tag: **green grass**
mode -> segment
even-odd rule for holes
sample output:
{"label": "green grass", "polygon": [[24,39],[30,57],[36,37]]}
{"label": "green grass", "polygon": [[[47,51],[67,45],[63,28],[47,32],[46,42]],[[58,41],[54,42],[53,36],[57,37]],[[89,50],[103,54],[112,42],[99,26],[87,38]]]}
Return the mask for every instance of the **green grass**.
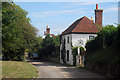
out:
{"label": "green grass", "polygon": [[2,61],[2,78],[32,78],[37,76],[37,69],[33,66],[27,62],[17,61]]}

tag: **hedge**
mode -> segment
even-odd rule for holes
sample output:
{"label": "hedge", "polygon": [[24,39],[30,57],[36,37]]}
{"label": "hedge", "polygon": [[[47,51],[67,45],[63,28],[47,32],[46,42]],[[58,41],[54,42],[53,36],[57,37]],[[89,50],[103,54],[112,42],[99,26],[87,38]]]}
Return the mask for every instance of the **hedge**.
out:
{"label": "hedge", "polygon": [[115,27],[112,25],[108,25],[104,27],[97,33],[98,35],[95,39],[88,42],[87,41],[86,48],[87,53],[86,56],[86,68],[88,68],[93,71],[95,71],[106,76],[107,77],[112,78],[110,77],[114,78],[118,78],[120,74],[119,71],[120,73],[120,67],[119,69],[120,63],[119,65],[120,61],[120,25],[119,25],[116,27]]}

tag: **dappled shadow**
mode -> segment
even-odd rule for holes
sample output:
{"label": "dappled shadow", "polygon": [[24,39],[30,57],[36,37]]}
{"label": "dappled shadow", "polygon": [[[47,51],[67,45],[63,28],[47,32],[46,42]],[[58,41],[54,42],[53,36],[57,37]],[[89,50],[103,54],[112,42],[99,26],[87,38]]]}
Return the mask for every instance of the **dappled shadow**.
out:
{"label": "dappled shadow", "polygon": [[97,74],[91,72],[86,69],[82,68],[78,68],[66,67],[67,68],[62,68],[60,69],[64,72],[68,72],[70,76],[70,77],[75,78],[102,78],[104,77],[100,76]]}
{"label": "dappled shadow", "polygon": [[58,65],[52,64],[32,64],[35,66],[56,66]]}
{"label": "dappled shadow", "polygon": [[[49,61],[41,60],[28,60],[26,61],[33,64],[31,65],[38,66],[50,66],[63,67],[63,66],[72,67],[69,65],[63,64],[50,62]],[[35,63],[32,63],[33,62]]]}
{"label": "dappled shadow", "polygon": [[69,72],[87,72],[87,69],[82,69],[84,68],[79,69],[74,67],[68,67],[64,68],[61,68],[62,71]]}
{"label": "dappled shadow", "polygon": [[97,74],[91,72],[84,68],[76,68],[75,66],[71,66],[63,64],[58,64],[50,62],[48,62],[40,60],[32,60],[27,62],[33,63],[31,64],[37,67],[41,67],[43,70],[45,67],[47,71],[47,68],[46,68],[48,65],[48,69],[51,70],[52,68],[53,72],[55,71],[56,73],[58,69],[60,74],[61,72],[66,74],[67,75],[68,73],[69,77],[74,78],[105,78]]}
{"label": "dappled shadow", "polygon": [[44,62],[41,60],[32,60],[28,59],[25,61],[30,62]]}

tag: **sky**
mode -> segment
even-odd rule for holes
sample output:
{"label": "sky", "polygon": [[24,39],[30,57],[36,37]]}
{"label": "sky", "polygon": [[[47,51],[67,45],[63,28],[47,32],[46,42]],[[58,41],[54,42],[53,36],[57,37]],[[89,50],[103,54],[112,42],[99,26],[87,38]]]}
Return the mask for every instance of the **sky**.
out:
{"label": "sky", "polygon": [[92,16],[95,22],[95,16],[94,11],[96,7],[96,3],[98,3],[99,7],[99,9],[103,9],[103,26],[107,25],[108,24],[115,25],[115,23],[118,23],[118,2],[14,2],[18,5],[23,9],[24,9],[28,12],[28,16],[31,20],[31,24],[39,30],[38,35],[43,36],[47,26],[48,25],[51,31],[50,33],[55,35],[60,34],[67,28],[75,21],[78,19],[82,18],[84,16],[88,17],[90,19]]}

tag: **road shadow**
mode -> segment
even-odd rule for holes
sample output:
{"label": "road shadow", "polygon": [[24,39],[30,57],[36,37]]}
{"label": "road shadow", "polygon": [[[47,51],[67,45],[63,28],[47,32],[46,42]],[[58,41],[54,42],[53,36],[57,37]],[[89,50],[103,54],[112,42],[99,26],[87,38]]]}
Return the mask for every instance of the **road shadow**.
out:
{"label": "road shadow", "polygon": [[[74,78],[104,78],[104,77],[95,73],[91,72],[88,70],[84,68],[77,68],[74,66],[73,66],[62,64],[55,63],[46,61],[38,60],[30,60],[27,62],[31,62],[32,64],[33,65],[37,67],[41,67],[40,66],[44,67],[49,66],[54,67],[58,69],[62,72],[65,73],[69,73],[69,77]],[[33,62],[35,63],[32,63]]]}

